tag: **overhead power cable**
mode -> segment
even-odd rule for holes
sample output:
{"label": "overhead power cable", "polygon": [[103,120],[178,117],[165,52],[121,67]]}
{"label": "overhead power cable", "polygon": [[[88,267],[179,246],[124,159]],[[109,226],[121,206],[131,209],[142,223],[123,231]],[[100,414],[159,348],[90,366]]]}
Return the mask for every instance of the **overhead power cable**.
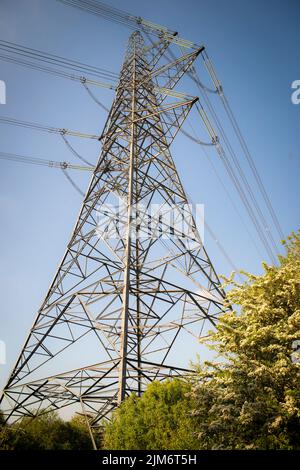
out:
{"label": "overhead power cable", "polygon": [[[43,61],[39,60],[35,57],[31,60],[27,60],[27,55],[25,59],[21,54],[18,55],[7,52],[3,52],[0,48],[0,60],[15,64],[27,68],[39,71],[63,78],[66,78],[73,81],[77,81],[83,84],[87,84],[99,87],[108,89],[115,90],[115,86],[111,83],[107,83],[99,80],[101,76],[99,72],[98,79],[96,80],[84,75],[77,75],[73,73],[70,73],[70,68],[66,67],[64,68],[62,64],[55,64],[54,62],[50,62],[50,65],[45,65]],[[114,81],[117,79],[108,76],[103,76],[107,80]],[[85,72],[78,68],[73,70]],[[56,68],[51,66],[51,64],[56,65]]]}
{"label": "overhead power cable", "polygon": [[[242,199],[244,204],[248,205],[248,207],[253,207],[252,211],[256,219],[255,225],[260,234],[260,238],[267,238],[267,244],[270,245],[269,252],[274,250],[274,253],[277,253],[277,246],[275,242],[270,228],[255,196],[252,188],[243,170],[239,159],[236,154],[220,120],[205,90],[199,90],[208,108],[214,123],[218,131],[219,135],[223,140],[225,146],[231,158],[233,166],[228,159],[227,162],[230,167],[227,166],[227,170],[234,174],[233,175],[237,182],[236,189],[238,184],[240,189],[238,192]],[[247,203],[248,196],[250,199]],[[274,256],[271,257],[274,261]],[[208,119],[207,115],[205,119]],[[243,192],[243,197],[241,192],[241,191]]]}
{"label": "overhead power cable", "polygon": [[73,170],[88,171],[93,172],[96,168],[93,166],[83,166],[72,164],[68,162],[64,161],[56,161],[43,159],[34,157],[30,157],[11,153],[0,152],[0,160],[7,160],[7,161],[46,167],[60,169],[68,181],[77,192],[82,196],[84,196],[84,193],[75,182],[72,178],[68,172],[68,170]]}
{"label": "overhead power cable", "polygon": [[[125,11],[112,6],[108,5],[101,1],[91,0],[58,0],[59,2],[69,6],[75,7],[78,9],[102,18],[116,23],[121,24],[133,30],[141,27],[141,22],[142,18],[132,15]],[[148,30],[152,33],[157,34],[162,31],[172,34],[173,32],[162,26],[156,25],[153,23],[149,23]]]}
{"label": "overhead power cable", "polygon": [[227,98],[225,94],[222,86],[216,74],[211,61],[206,51],[203,51],[202,58],[203,56],[204,63],[214,85],[220,97],[226,113],[237,137],[244,154],[252,172],[270,215],[274,225],[280,237],[284,239],[284,234],[277,216],[262,180],[244,137]]}
{"label": "overhead power cable", "polygon": [[[213,69],[210,60],[205,52],[203,56],[206,62],[206,66],[211,76],[216,89],[213,90],[203,84],[200,80],[193,67],[189,73],[203,93],[219,93],[221,97],[226,111],[240,142],[264,199],[276,228],[280,232],[281,228],[274,210],[267,194],[236,120]],[[113,21],[121,22],[136,29],[137,25],[143,30],[152,33],[159,34],[172,34],[167,29],[158,25],[152,24],[148,22],[139,17],[135,17],[122,10],[106,5],[102,2],[94,0],[88,0],[84,1],[76,0],[57,0],[63,3],[68,4]],[[40,51],[23,47],[12,43],[3,44],[0,40],[0,50],[11,51],[19,56],[32,57],[43,62],[63,66],[71,70],[80,70],[80,68],[92,75],[104,74],[114,80],[112,72],[83,64],[76,61],[72,61],[50,54],[46,55]],[[269,239],[274,248],[276,249],[276,244],[269,229],[265,218],[255,197],[251,187],[229,142],[219,121],[216,119],[217,126],[236,168],[237,172],[245,187],[246,194],[241,185],[239,193],[247,207],[252,213],[256,217],[247,198],[247,192],[257,213],[262,225],[266,232],[266,237],[257,218],[254,222],[258,230],[261,230],[261,238]],[[99,105],[107,110],[107,109],[93,94],[86,84],[89,83],[84,77],[76,77],[75,75],[74,79],[80,79],[92,99]],[[201,145],[211,145],[194,138],[185,131],[181,131],[192,140]],[[231,177],[236,179],[236,188],[239,181],[234,174],[232,165],[228,166],[229,160],[226,162],[228,171],[231,172]],[[59,133],[68,133],[71,131],[59,130]],[[216,114],[213,111],[213,117],[216,118]],[[48,130],[48,132],[56,132],[53,130]],[[185,44],[177,44],[182,47]],[[52,73],[58,72],[53,70]]]}
{"label": "overhead power cable", "polygon": [[94,15],[114,22],[129,27],[127,28],[136,29],[137,25],[136,18],[123,10],[107,5],[100,1],[96,2],[92,0],[87,0],[83,1],[77,0],[58,0],[59,2],[69,6],[75,7],[80,10],[87,12]]}
{"label": "overhead power cable", "polygon": [[[120,22],[127,25],[136,28],[136,23],[140,25],[141,29],[145,30],[152,33],[151,28],[148,28],[139,17],[134,17],[123,10],[119,10],[96,0],[88,0],[84,1],[78,0],[58,0],[70,6],[74,6],[80,9],[103,17],[112,21]],[[276,244],[263,214],[246,177],[231,147],[229,151],[238,172],[248,193],[256,211],[267,234],[265,235],[259,224],[257,226],[258,220],[256,219],[255,223],[257,228],[261,234],[261,238],[265,239],[269,238],[272,245],[276,250]],[[207,87],[201,82],[193,69],[189,72],[191,77],[202,91],[214,93],[218,92],[218,89],[214,90]],[[273,220],[275,220],[276,215],[274,211],[272,213],[271,203],[265,191],[264,198],[267,202],[268,207],[271,212]],[[244,190],[243,197],[241,191],[239,193],[243,198],[245,204],[248,204],[245,199],[246,194]],[[261,189],[260,179],[257,172],[256,178]],[[229,169],[227,170],[232,172],[232,165]],[[255,213],[251,210],[251,204],[249,207],[255,217]],[[227,147],[229,142],[227,139],[226,143]],[[268,247],[268,253],[272,250]],[[232,118],[229,110],[229,116]],[[234,123],[234,127],[238,128]]]}
{"label": "overhead power cable", "polygon": [[182,128],[180,128],[180,132],[183,134],[191,140],[196,143],[202,146],[214,146],[215,144],[216,143],[210,142],[205,142],[193,136],[188,132]]}
{"label": "overhead power cable", "polygon": [[277,216],[267,192],[261,178],[254,161],[252,157],[246,142],[242,134],[238,124],[233,113],[229,103],[225,95],[223,93],[223,98],[226,111],[232,123],[244,152],[258,186],[268,209],[272,219],[275,227],[282,240],[284,238],[284,234]]}
{"label": "overhead power cable", "polygon": [[139,29],[150,33],[160,37],[163,35],[167,36],[169,40],[174,43],[187,48],[197,49],[199,46],[190,41],[188,41],[182,38],[178,37],[176,32],[169,29],[164,26],[148,21],[139,16],[135,16],[123,10],[108,5],[101,1],[97,0],[57,0],[61,3],[78,9],[102,18],[122,25],[134,30]]}
{"label": "overhead power cable", "polygon": [[[218,93],[217,89],[213,90],[203,85],[198,76],[194,68],[187,72],[196,84],[201,94],[205,96],[206,103],[213,117],[215,124],[227,147],[230,155],[233,160],[235,166],[238,174],[237,176],[234,169],[227,156],[222,146],[219,143],[217,148],[219,156],[222,151],[223,162],[228,173],[256,230],[261,241],[272,262],[276,262],[272,247],[272,245],[276,254],[276,244],[262,212],[255,198],[252,190],[249,184],[231,145],[219,120],[215,111],[212,106],[207,94],[209,92],[214,93]],[[203,108],[202,118],[210,134],[212,145],[218,144],[217,137]],[[168,49],[164,53],[165,57],[170,56],[172,60],[176,60],[176,56],[172,50]],[[182,128],[182,133],[195,142],[203,146],[203,142],[197,142],[197,139],[187,133]],[[255,212],[256,210],[262,222],[264,228],[262,228]],[[149,41],[153,44],[153,40],[146,31]],[[250,193],[250,202],[247,197],[247,192]],[[245,185],[244,189],[240,181]],[[254,210],[252,206],[254,204]]]}
{"label": "overhead power cable", "polygon": [[63,161],[56,161],[50,160],[34,157],[30,157],[12,153],[0,152],[0,159],[9,161],[27,164],[42,166],[50,167],[51,168],[80,170],[83,171],[94,171],[95,167],[93,166],[84,166],[73,164]]}
{"label": "overhead power cable", "polygon": [[115,88],[114,86],[106,83],[90,79],[88,77],[76,75],[64,72],[64,71],[44,66],[32,63],[31,62],[15,58],[0,54],[0,59],[11,63],[35,70],[41,71],[49,74],[63,78],[66,78],[73,81],[77,81],[83,83],[87,83],[91,85],[103,88],[114,90]]}
{"label": "overhead power cable", "polygon": [[[270,232],[263,229],[259,220],[255,212],[256,204],[254,208],[252,207],[254,197],[248,182],[247,181],[245,189],[241,184],[246,181],[242,176],[243,174],[238,161],[237,163],[237,174],[229,159],[210,122],[204,108],[196,103],[199,114],[205,125],[213,141],[217,142],[216,147],[219,155],[246,209],[250,218],[254,225],[261,241],[265,248],[271,260],[275,263],[276,259],[272,249],[268,241],[268,235],[271,236]],[[234,159],[234,163],[236,163],[237,158],[221,126],[217,128],[221,134],[227,148],[230,152],[231,157]],[[247,193],[248,188],[250,192],[250,201],[247,194]],[[216,122],[218,126],[219,121],[216,115],[213,116],[218,120]]]}
{"label": "overhead power cable", "polygon": [[85,82],[82,82],[83,85],[86,90],[91,98],[103,109],[107,112],[111,111],[99,100],[99,99],[95,97],[94,93],[93,93]]}
{"label": "overhead power cable", "polygon": [[64,174],[66,178],[77,192],[83,197],[84,197],[84,193],[75,182],[69,174],[66,168],[62,167],[63,174]]}
{"label": "overhead power cable", "polygon": [[[259,234],[260,239],[264,240],[263,243],[271,259],[275,262],[275,260],[272,248],[269,247],[269,243],[266,239],[264,232],[261,228],[259,222],[252,216],[256,217],[247,199],[239,180],[242,180],[246,187],[246,192],[250,192],[250,197],[266,231],[267,237],[270,241],[276,252],[277,247],[270,229],[257,201],[252,190],[229,141],[213,107],[208,97],[207,93],[219,93],[219,86],[220,82],[217,83],[215,78],[215,89],[211,89],[203,84],[200,79],[195,68],[192,66],[190,70],[187,72],[189,77],[195,82],[206,102],[215,121],[217,127],[227,147],[237,169],[239,176],[237,179],[233,169],[228,160],[226,163],[226,168],[241,198],[243,203],[246,207],[248,213],[251,212],[253,216],[249,214]],[[167,50],[172,59],[177,58],[171,50]],[[201,55],[207,54],[205,50],[204,50]],[[191,140],[195,140],[188,135]]]}
{"label": "overhead power cable", "polygon": [[84,138],[98,140],[99,136],[94,134],[90,134],[84,133],[78,131],[74,131],[63,128],[57,128],[43,125],[38,123],[34,123],[26,121],[18,120],[14,118],[5,117],[0,115],[0,123],[16,126],[18,127],[29,128],[40,131],[45,132],[63,135],[67,135]]}
{"label": "overhead power cable", "polygon": [[[251,187],[242,169],[238,159],[233,149],[222,125],[208,97],[208,92],[213,93],[218,93],[218,88],[211,89],[202,84],[194,67],[192,67],[187,73],[196,84],[201,94],[205,96],[206,103],[209,108],[218,130],[223,139],[235,166],[238,176],[235,173],[234,169],[222,147],[222,151],[225,156],[224,165],[243,203],[267,252],[272,261],[276,262],[275,255],[277,247],[270,229],[259,205],[255,197]],[[212,140],[212,144],[216,144],[215,135],[214,131],[206,115],[206,127],[210,128],[210,135]],[[176,60],[176,56],[172,50],[167,49],[163,55],[170,56],[172,60]],[[182,129],[182,133],[195,142],[203,146],[203,142],[199,142],[185,131]],[[149,40],[153,45],[153,40],[145,30],[145,32]],[[247,197],[247,192],[250,196],[250,202]],[[218,150],[220,155],[220,146]],[[245,190],[242,185],[244,183]],[[263,227],[260,226],[261,222]],[[253,210],[252,203],[254,207]]]}
{"label": "overhead power cable", "polygon": [[118,74],[105,69],[83,63],[76,60],[68,59],[61,56],[52,54],[36,49],[26,47],[22,45],[2,40],[0,40],[0,50],[2,54],[10,54],[9,57],[24,58],[34,60],[39,63],[43,63],[60,67],[69,70],[86,74],[93,77],[102,78],[112,81],[117,81],[118,77]]}
{"label": "overhead power cable", "polygon": [[[216,126],[225,143],[236,168],[239,176],[236,176],[235,172],[222,147],[222,151],[226,158],[223,162],[228,173],[235,186],[242,201],[269,256],[272,261],[275,262],[275,258],[272,247],[273,246],[275,254],[277,248],[274,239],[259,205],[256,200],[250,185],[242,169],[229,140],[226,135],[223,127],[208,97],[207,91],[214,92],[216,91],[209,89],[203,85],[198,76],[196,71],[193,67],[192,70],[188,71],[188,75],[193,79],[205,100],[214,120]],[[216,135],[205,112],[204,113],[206,127],[209,129],[211,139],[213,144],[217,144]],[[169,49],[164,52],[165,56],[169,55],[173,61],[176,57],[173,51]],[[262,229],[259,221],[256,216],[255,211],[257,212],[264,229]],[[247,198],[247,191],[250,195],[251,203]],[[240,180],[245,186],[245,190],[244,190]],[[195,141],[190,135],[186,136]],[[148,36],[149,40],[153,42],[149,35]],[[255,206],[253,211],[252,204]]]}
{"label": "overhead power cable", "polygon": [[[258,252],[260,252],[252,236],[243,220],[226,187],[219,176],[214,165],[213,165],[205,147],[210,146],[215,146],[217,142],[203,142],[196,134],[193,128],[190,123],[191,128],[193,132],[194,136],[192,135],[181,127],[179,130],[182,133],[192,141],[202,147],[202,151],[204,152],[213,168],[213,169],[221,184],[225,191],[243,223],[249,236]],[[213,240],[232,269],[237,273],[238,277],[242,280],[242,278],[237,267],[221,243],[212,229],[207,222],[203,220],[204,225]],[[165,51],[163,55],[167,56],[169,54],[172,60],[178,59],[170,49]],[[154,45],[154,42],[148,32],[143,29],[151,44]],[[210,89],[206,87],[198,80],[199,84],[206,89],[211,92],[216,93],[215,91]],[[190,202],[196,207],[190,195],[187,192],[186,194]],[[189,121],[188,117],[187,119],[188,123]]]}
{"label": "overhead power cable", "polygon": [[[262,254],[258,246],[247,225],[230,192],[228,188],[219,174],[215,165],[213,161],[206,148],[201,146],[201,149],[205,156],[215,175],[227,196],[233,208],[241,222],[251,241],[254,247],[261,258],[263,258]],[[187,117],[187,122],[188,122],[195,136],[196,137],[192,140],[196,143],[198,143],[198,137],[193,127],[188,118]],[[213,144],[214,146],[217,144]]]}
{"label": "overhead power cable", "polygon": [[73,154],[74,155],[84,163],[88,165],[88,166],[92,166],[92,164],[78,153],[70,143],[64,134],[61,134],[61,136],[64,142],[68,148]]}

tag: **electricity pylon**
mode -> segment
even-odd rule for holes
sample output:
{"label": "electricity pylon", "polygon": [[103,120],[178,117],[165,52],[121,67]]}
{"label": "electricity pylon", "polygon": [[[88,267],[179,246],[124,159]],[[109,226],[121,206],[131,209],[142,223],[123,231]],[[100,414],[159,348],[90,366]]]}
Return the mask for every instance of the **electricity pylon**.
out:
{"label": "electricity pylon", "polygon": [[[176,59],[158,65],[174,37],[164,33],[155,43],[146,46],[141,34],[135,31],[130,37],[114,101],[101,136],[102,150],[83,202],[82,207],[67,249],[2,395],[2,405],[6,418],[16,420],[25,415],[33,415],[39,411],[55,410],[70,405],[79,404],[94,426],[131,392],[141,394],[149,382],[176,375],[188,374],[188,369],[177,367],[174,358],[180,358],[181,334],[202,337],[224,310],[223,304],[224,294],[217,275],[203,245],[193,215],[170,152],[170,146],[197,98],[185,95],[173,90],[180,79],[192,66],[203,47],[193,49]],[[88,334],[95,335],[98,341],[99,363],[41,378],[39,374],[46,365],[52,371],[49,363]],[[184,228],[178,228],[178,220],[184,221]]]}

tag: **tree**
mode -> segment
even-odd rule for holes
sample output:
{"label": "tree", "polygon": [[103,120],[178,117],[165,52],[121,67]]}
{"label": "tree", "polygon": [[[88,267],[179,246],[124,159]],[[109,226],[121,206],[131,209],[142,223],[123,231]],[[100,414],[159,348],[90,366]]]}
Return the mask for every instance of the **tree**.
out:
{"label": "tree", "polygon": [[134,449],[154,449],[158,450],[171,449],[194,449],[198,444],[192,429],[193,422],[191,418],[191,398],[189,395],[191,388],[190,383],[177,379],[161,382],[154,382],[149,385],[143,395],[139,398],[134,394],[127,398],[123,403],[115,412],[110,423],[106,425],[104,436],[104,447],[108,449],[123,449],[127,450]]}
{"label": "tree", "polygon": [[68,422],[64,421],[54,412],[42,414],[34,418],[25,417],[18,423],[14,425],[4,425],[3,420],[0,429],[0,448],[10,450],[87,450],[92,449],[91,440],[86,425],[84,426],[83,418],[75,416]]}
{"label": "tree", "polygon": [[[69,422],[70,425],[74,431],[76,431],[77,438],[79,442],[76,448],[79,449],[78,450],[82,448],[87,449],[92,448],[92,443],[89,432],[87,428],[86,418],[81,414],[75,414]],[[92,429],[93,435],[96,446],[98,450],[102,448],[102,436],[103,432],[102,427]]]}
{"label": "tree", "polygon": [[5,424],[5,420],[2,412],[0,410],[0,450],[12,450],[12,436],[10,432],[10,428]]}
{"label": "tree", "polygon": [[197,423],[197,433],[201,449],[300,449],[300,371],[299,356],[293,350],[293,346],[300,338],[300,236],[294,232],[286,244],[287,252],[286,257],[279,257],[279,267],[264,265],[264,273],[261,277],[248,274],[246,283],[241,285],[229,280],[234,287],[227,296],[228,303],[239,306],[240,312],[235,310],[226,314],[221,318],[216,331],[210,335],[210,346],[223,359],[218,363],[206,363],[203,367],[199,366],[199,383],[193,388],[192,397],[196,404],[193,414]]}

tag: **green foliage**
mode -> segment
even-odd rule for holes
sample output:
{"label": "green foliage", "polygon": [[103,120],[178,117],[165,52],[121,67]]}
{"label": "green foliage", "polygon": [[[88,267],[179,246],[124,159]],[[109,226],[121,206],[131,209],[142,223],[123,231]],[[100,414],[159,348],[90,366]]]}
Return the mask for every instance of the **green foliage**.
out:
{"label": "green foliage", "polygon": [[167,381],[162,383],[156,382],[151,383],[140,399],[134,393],[116,410],[111,421],[106,427],[104,437],[104,446],[108,449],[153,449],[158,450],[171,449],[194,449],[198,444],[193,433],[191,415],[190,411],[192,406],[190,394],[190,384],[177,379]]}
{"label": "green foliage", "polygon": [[199,383],[194,388],[192,395],[197,404],[194,410],[200,447],[206,449],[300,449],[300,367],[292,348],[293,342],[300,339],[300,236],[294,233],[287,242],[287,255],[279,259],[280,263],[278,267],[264,266],[264,274],[260,276],[247,275],[247,281],[244,286],[234,283],[234,289],[228,294],[227,299],[230,305],[240,305],[240,313],[234,311],[225,315],[221,318],[216,332],[210,335],[210,346],[224,359],[218,364],[206,363],[203,367],[199,367]]}
{"label": "green foliage", "polygon": [[274,267],[264,264],[264,275],[256,276],[245,273],[247,279],[245,284],[237,284],[231,279],[226,282],[234,287],[227,296],[228,305],[237,305],[238,311],[231,311],[221,317],[216,331],[211,333],[207,343],[217,354],[219,361],[197,365],[198,373],[196,383],[188,384],[178,380],[151,384],[141,398],[131,395],[113,415],[112,422],[107,426],[105,434],[105,447],[112,449],[300,449],[300,364],[292,350],[293,341],[300,339],[300,234],[293,233],[286,243],[287,255],[279,258],[279,266]]}
{"label": "green foliage", "polygon": [[90,437],[87,429],[82,417],[73,417],[71,421],[66,422],[59,418],[57,414],[52,412],[41,415],[35,418],[25,417],[16,425],[4,425],[2,419],[2,426],[0,423],[0,449],[14,450],[87,450],[92,448]]}

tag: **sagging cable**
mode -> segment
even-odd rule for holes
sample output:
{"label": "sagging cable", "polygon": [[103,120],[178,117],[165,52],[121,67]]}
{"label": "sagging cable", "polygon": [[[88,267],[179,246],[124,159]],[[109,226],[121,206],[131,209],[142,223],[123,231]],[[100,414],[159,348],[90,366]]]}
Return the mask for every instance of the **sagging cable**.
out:
{"label": "sagging cable", "polygon": [[77,192],[83,197],[85,196],[84,192],[81,190],[68,173],[66,168],[62,165],[61,168],[62,171],[65,176],[70,183]]}
{"label": "sagging cable", "polygon": [[219,92],[217,91],[219,90],[210,88],[203,84],[200,79],[198,74],[197,74],[196,70],[193,65],[188,72],[188,74],[193,81],[200,87],[207,92],[211,93],[216,94]]}
{"label": "sagging cable", "polygon": [[90,166],[93,166],[90,162],[80,155],[72,146],[67,139],[64,134],[60,134],[63,140],[71,152],[79,159],[86,164]]}
{"label": "sagging cable", "polygon": [[183,129],[181,127],[179,131],[191,140],[197,144],[204,146],[213,146],[217,144],[214,142],[204,142],[197,138],[193,136],[189,133]]}
{"label": "sagging cable", "polygon": [[107,112],[111,111],[102,103],[98,100],[88,86],[87,87],[86,81],[81,81],[82,84],[91,98],[103,109]]}

